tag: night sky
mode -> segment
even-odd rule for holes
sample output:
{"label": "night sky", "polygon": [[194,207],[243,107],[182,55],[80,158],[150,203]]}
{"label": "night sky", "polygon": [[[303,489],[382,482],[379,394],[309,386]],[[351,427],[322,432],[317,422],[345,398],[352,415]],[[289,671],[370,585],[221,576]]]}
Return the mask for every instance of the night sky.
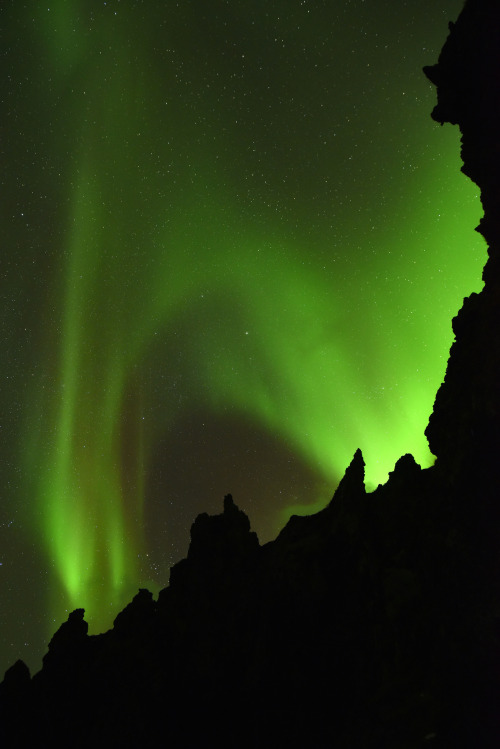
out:
{"label": "night sky", "polygon": [[358,446],[364,451],[367,489],[384,482],[398,457],[410,451],[424,467],[433,463],[423,434],[452,340],[451,321],[466,294],[480,289],[486,246],[474,231],[481,214],[477,188],[460,173],[459,132],[430,120],[436,92],[420,70],[436,61],[450,21],[458,16],[462,0],[109,0],[3,1],[0,10],[2,73],[0,81],[2,178],[0,461],[0,674],[20,656],[36,670],[49,638],[74,607],[85,607],[92,632],[103,631],[141,585],[156,591],[167,584],[170,566],[186,554],[190,525],[199,512],[221,512],[223,495],[231,492],[263,542],[273,539],[291,513],[316,511],[328,501]]}

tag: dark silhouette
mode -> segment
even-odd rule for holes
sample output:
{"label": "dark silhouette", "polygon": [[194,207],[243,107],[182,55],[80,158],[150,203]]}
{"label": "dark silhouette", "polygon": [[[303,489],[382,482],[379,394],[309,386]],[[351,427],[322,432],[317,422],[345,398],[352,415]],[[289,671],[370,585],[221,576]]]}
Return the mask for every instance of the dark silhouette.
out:
{"label": "dark silhouette", "polygon": [[421,470],[410,454],[400,458],[386,484],[367,496],[364,486],[364,461],[358,450],[328,507],[311,517],[292,517],[275,541],[260,547],[247,517],[227,495],[220,516],[199,515],[193,524],[188,556],[172,568],[170,582],[155,601],[149,591],[141,589],[107,633],[88,637],[83,609],[75,610],[52,638],[40,672],[30,679],[27,667],[20,660],[8,670],[0,687],[1,729],[5,746],[210,747],[277,747],[413,749],[419,747],[496,749],[500,744],[499,494],[498,490],[500,333],[500,147],[500,27],[496,0],[469,1],[450,33],[437,64],[425,70],[439,91],[434,120],[459,124],[463,137],[463,171],[479,185],[485,213],[479,228],[490,246],[483,291],[466,299],[453,324],[456,339],[426,433],[437,460],[433,468]]}

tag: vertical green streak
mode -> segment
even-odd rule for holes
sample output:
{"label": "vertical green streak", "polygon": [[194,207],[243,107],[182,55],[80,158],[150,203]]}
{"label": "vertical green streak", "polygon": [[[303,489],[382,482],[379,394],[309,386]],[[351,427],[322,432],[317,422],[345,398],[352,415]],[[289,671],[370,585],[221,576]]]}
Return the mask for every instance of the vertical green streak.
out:
{"label": "vertical green streak", "polygon": [[[55,409],[55,442],[47,457],[47,465],[43,475],[39,498],[44,514],[44,532],[46,543],[71,606],[85,605],[91,618],[97,617],[94,601],[105,597],[112,604],[121,602],[138,575],[135,562],[140,544],[126,523],[137,519],[124,517],[125,492],[134,493],[135,487],[123,486],[121,475],[121,414],[125,365],[123,353],[111,345],[99,351],[100,341],[91,318],[100,311],[93,308],[99,277],[101,243],[97,227],[103,219],[97,215],[99,196],[94,184],[82,169],[81,179],[74,200],[72,215],[73,231],[68,235],[66,253],[67,260],[64,325],[60,345],[60,374]],[[129,480],[139,488],[141,480],[135,470]],[[105,590],[98,597],[96,588],[104,586]]]}
{"label": "vertical green streak", "polygon": [[[138,558],[142,550],[141,520],[144,489],[142,470],[142,425],[140,411],[126,407],[128,382],[139,331],[130,324],[139,311],[136,292],[130,293],[130,243],[125,242],[138,198],[126,187],[140,161],[140,145],[133,149],[141,128],[140,113],[144,111],[144,93],[141,89],[141,70],[128,59],[127,46],[110,14],[101,18],[102,9],[96,5],[93,12],[79,3],[55,2],[49,10],[40,8],[40,35],[47,47],[46,64],[51,65],[50,76],[60,88],[62,143],[71,143],[73,169],[68,228],[62,246],[62,323],[55,355],[58,365],[52,393],[45,392],[42,412],[48,416],[47,431],[54,437],[39,447],[44,456],[39,476],[38,503],[41,510],[43,536],[48,556],[61,586],[62,597],[53,599],[54,618],[61,619],[63,607],[84,606],[95,629],[109,624],[109,608],[122,606],[139,579]],[[125,445],[135,458],[123,468]]]}

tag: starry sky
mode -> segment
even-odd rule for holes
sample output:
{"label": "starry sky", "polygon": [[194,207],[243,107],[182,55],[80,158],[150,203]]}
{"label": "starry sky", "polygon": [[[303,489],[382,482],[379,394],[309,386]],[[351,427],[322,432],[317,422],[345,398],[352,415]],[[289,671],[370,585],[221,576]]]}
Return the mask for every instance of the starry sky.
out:
{"label": "starry sky", "polygon": [[72,609],[84,606],[92,633],[104,630],[141,585],[156,591],[167,584],[170,566],[186,554],[191,523],[199,512],[221,512],[223,495],[231,491],[263,543],[274,538],[291,514],[312,512],[326,505],[358,446],[364,451],[367,489],[384,482],[399,456],[411,451],[424,468],[433,463],[423,434],[452,340],[451,321],[465,295],[480,289],[486,247],[474,230],[482,213],[476,187],[460,174],[459,132],[430,120],[436,92],[420,70],[435,61],[462,0],[157,0],[57,0],[50,2],[6,0],[1,4],[2,51],[1,106],[2,194],[0,413],[0,672],[20,656],[36,671],[49,638]]}

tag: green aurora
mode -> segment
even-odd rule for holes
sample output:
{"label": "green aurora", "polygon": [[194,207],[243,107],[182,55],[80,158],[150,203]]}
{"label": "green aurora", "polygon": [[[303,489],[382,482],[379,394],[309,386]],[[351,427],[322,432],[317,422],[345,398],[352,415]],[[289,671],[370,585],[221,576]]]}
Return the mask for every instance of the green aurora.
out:
{"label": "green aurora", "polygon": [[[16,11],[18,28],[29,28],[33,59],[30,87],[46,132],[42,146],[58,166],[57,187],[49,186],[58,221],[40,213],[32,219],[52,241],[52,258],[41,295],[37,353],[38,376],[29,383],[18,459],[33,503],[23,509],[28,533],[41,548],[51,570],[50,619],[59,623],[73,607],[84,607],[94,632],[108,626],[139,585],[165,586],[165,566],[157,573],[147,560],[155,554],[145,529],[156,451],[166,434],[174,439],[186,414],[209,414],[213,420],[241,420],[282,443],[315,477],[306,490],[279,502],[264,490],[256,508],[245,507],[262,542],[274,536],[292,512],[311,512],[325,505],[358,446],[364,453],[368,489],[384,482],[399,456],[410,451],[423,467],[433,462],[423,433],[444,371],[452,336],[450,321],[466,294],[480,289],[485,247],[473,230],[482,214],[476,188],[460,174],[458,133],[430,122],[434,93],[420,69],[435,60],[449,19],[459,12],[460,2],[444,2],[388,23],[391,4],[379,2],[370,10],[357,1],[353,19],[318,2],[216,3],[208,16],[203,3],[58,2]],[[221,498],[226,491],[238,491],[215,480],[214,493]],[[193,516],[186,496],[185,538]],[[34,151],[43,142],[34,131]],[[163,488],[168,502],[170,475]]]}

